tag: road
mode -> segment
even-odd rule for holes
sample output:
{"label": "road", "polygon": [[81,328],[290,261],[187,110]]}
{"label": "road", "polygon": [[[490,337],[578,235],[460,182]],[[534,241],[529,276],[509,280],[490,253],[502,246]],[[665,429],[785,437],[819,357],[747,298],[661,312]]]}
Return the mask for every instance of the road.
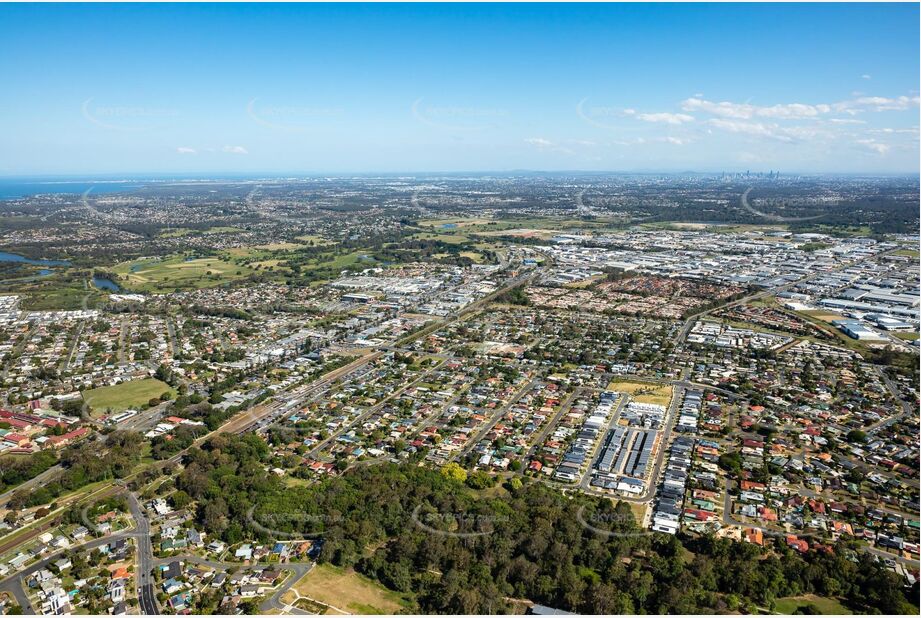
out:
{"label": "road", "polygon": [[68,508],[85,501],[102,499],[119,492],[123,488],[113,484],[104,486],[84,495],[78,491],[56,500],[57,507],[46,516],[25,528],[25,533],[20,530],[5,535],[0,543],[0,555],[4,555],[12,549],[30,541],[46,530],[54,527],[56,518]]}
{"label": "road", "polygon": [[[772,529],[741,521],[734,518],[731,512],[731,506],[730,483],[727,478],[724,487],[724,499],[722,523],[726,525],[760,530],[765,536],[778,537],[784,537],[788,534],[794,534],[801,538],[810,538],[815,536],[822,540],[822,536],[795,531],[789,532]],[[880,557],[886,559],[890,559],[917,569],[921,563],[917,560],[906,558],[872,546],[862,546],[860,550]]]}
{"label": "road", "polygon": [[168,338],[172,356],[175,359],[179,353],[180,349],[178,343],[174,325],[171,317],[167,316],[165,319],[167,328],[167,338]]}
{"label": "road", "polygon": [[678,415],[676,409],[681,402],[684,396],[684,388],[679,386],[675,390],[664,420],[665,428],[659,444],[654,467],[651,473],[648,477],[650,479],[645,493],[639,500],[643,502],[652,500],[656,493],[658,486],[670,438],[678,419]]}
{"label": "road", "polygon": [[602,454],[602,450],[601,446],[604,442],[609,432],[619,419],[623,409],[627,404],[630,398],[627,394],[620,394],[617,405],[612,414],[607,424],[599,434],[593,446],[592,454],[589,459],[589,464],[579,483],[579,487],[582,491],[591,493],[590,483],[598,461]]}
{"label": "road", "polygon": [[684,323],[677,339],[678,344],[684,343],[688,334],[694,323],[703,316],[711,313],[746,303],[752,300],[768,296],[773,296],[779,293],[790,290],[799,285],[830,274],[844,270],[856,264],[877,259],[895,252],[899,249],[892,249],[862,259],[845,262],[829,270],[813,273],[797,280],[777,287],[760,291],[719,306],[696,313],[687,318]]}
{"label": "road", "polygon": [[405,391],[423,381],[434,371],[442,365],[445,361],[441,361],[436,365],[428,369],[411,382],[404,385],[396,390],[379,402],[366,410],[350,422],[344,425],[327,438],[316,445],[307,455],[314,457],[331,444],[343,434],[350,429],[362,423],[381,409],[392,400],[398,397]]}
{"label": "road", "polygon": [[540,380],[536,377],[531,379],[514,393],[505,404],[499,407],[476,434],[474,437],[470,438],[462,449],[453,454],[450,460],[453,461],[459,457],[461,458],[466,457],[507,412],[510,406],[515,404],[525,393],[533,388]]}
{"label": "road", "polygon": [[146,615],[156,615],[160,613],[157,604],[153,573],[154,559],[152,547],[149,521],[137,497],[133,492],[128,492],[128,499],[129,508],[136,523],[135,533],[137,541],[137,577],[138,595],[141,612]]}
{"label": "road", "polygon": [[57,464],[39,475],[12,488],[0,495],[0,506],[5,506],[11,497],[16,493],[22,491],[29,491],[42,485],[63,470],[61,465]]}
{"label": "road", "polygon": [[[291,573],[277,589],[260,604],[260,612],[264,614],[274,610],[280,609],[283,605],[280,601],[281,597],[289,590],[316,565],[312,562],[294,562],[282,563],[274,562],[263,566],[290,571]],[[179,554],[164,558],[160,558],[153,560],[154,567],[177,561],[188,564],[194,564],[216,570],[226,571],[231,569],[238,570],[243,567],[259,567],[260,563],[246,564],[240,562],[224,561],[208,559],[192,554]]]}
{"label": "road", "polygon": [[[533,439],[522,461],[526,462],[530,461],[536,451],[546,442],[547,438],[556,427],[562,417],[569,412],[576,397],[585,391],[586,387],[577,387],[562,402],[558,411],[541,430],[535,439]],[[523,465],[517,473],[522,476],[527,470]]]}
{"label": "road", "polygon": [[80,321],[77,326],[75,333],[67,354],[62,360],[59,370],[62,373],[68,370],[76,353],[85,325],[85,321]]}
{"label": "road", "polygon": [[912,415],[914,411],[911,404],[903,399],[896,384],[892,381],[882,368],[874,366],[875,370],[892,397],[899,402],[902,412],[896,415],[881,420],[873,424],[866,429],[866,433],[874,433],[880,429],[887,427],[897,422],[907,416]]}
{"label": "road", "polygon": [[27,331],[8,353],[9,360],[3,364],[2,370],[0,370],[0,378],[6,378],[10,369],[19,357],[26,344],[30,341],[36,330],[36,327],[30,323],[29,327]]}
{"label": "road", "polygon": [[66,549],[60,550],[49,555],[23,570],[8,576],[0,581],[0,593],[6,592],[12,595],[23,609],[25,614],[36,614],[23,588],[23,582],[27,581],[32,575],[45,568],[66,553],[77,549],[84,550],[90,550],[110,543],[119,539],[136,537],[137,532],[124,532],[103,537],[72,545]]}

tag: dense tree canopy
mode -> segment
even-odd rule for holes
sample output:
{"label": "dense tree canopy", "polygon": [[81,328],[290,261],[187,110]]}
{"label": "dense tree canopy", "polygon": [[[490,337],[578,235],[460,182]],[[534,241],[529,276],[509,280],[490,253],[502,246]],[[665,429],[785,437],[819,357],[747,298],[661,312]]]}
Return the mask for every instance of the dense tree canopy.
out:
{"label": "dense tree canopy", "polygon": [[692,613],[770,607],[776,598],[807,593],[839,597],[853,610],[901,614],[912,610],[899,578],[877,564],[871,556],[839,546],[835,552],[800,555],[782,545],[768,549],[711,537],[680,539],[671,535],[647,534],[636,526],[628,505],[584,496],[569,496],[540,483],[508,484],[504,492],[482,495],[454,477],[410,464],[363,467],[306,487],[291,488],[265,470],[270,454],[260,437],[221,435],[192,452],[176,486],[197,501],[196,518],[210,533],[232,543],[251,538],[322,536],[321,561],[353,567],[396,591],[413,592],[421,613],[492,613],[510,610],[508,599],[517,598],[584,613]]}

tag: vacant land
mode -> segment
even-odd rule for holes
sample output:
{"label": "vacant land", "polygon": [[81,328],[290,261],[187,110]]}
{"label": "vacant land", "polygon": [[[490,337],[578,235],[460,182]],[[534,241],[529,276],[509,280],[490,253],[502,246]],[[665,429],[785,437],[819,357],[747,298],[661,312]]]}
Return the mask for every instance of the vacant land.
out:
{"label": "vacant land", "polygon": [[148,292],[162,292],[189,289],[213,287],[229,281],[245,277],[252,273],[251,269],[243,265],[234,264],[217,257],[196,257],[177,256],[161,260],[139,260],[118,265],[114,270],[120,279],[119,283],[124,287],[133,291]]}
{"label": "vacant land", "polygon": [[642,403],[650,403],[668,407],[672,397],[672,386],[643,382],[636,382],[615,380],[609,385],[608,389],[623,393],[627,393],[636,401]]}
{"label": "vacant land", "polygon": [[108,410],[115,412],[137,407],[148,402],[151,398],[159,398],[165,391],[175,396],[175,391],[165,383],[153,378],[147,378],[126,382],[116,385],[91,389],[83,392],[83,399],[98,415]]}
{"label": "vacant land", "polygon": [[836,599],[811,595],[805,595],[788,597],[784,597],[776,600],[775,611],[784,614],[794,614],[798,608],[811,606],[815,608],[822,614],[830,614],[837,615],[854,613],[849,610]]}
{"label": "vacant land", "polygon": [[808,310],[806,311],[797,312],[809,317],[830,323],[836,320],[841,320],[846,319],[844,316],[823,310]]}
{"label": "vacant land", "polygon": [[[391,591],[350,569],[346,570],[327,564],[322,564],[315,567],[292,587],[300,595],[349,613],[362,614],[396,614],[409,604],[399,593]],[[290,592],[283,597],[284,602],[293,603],[296,597]]]}

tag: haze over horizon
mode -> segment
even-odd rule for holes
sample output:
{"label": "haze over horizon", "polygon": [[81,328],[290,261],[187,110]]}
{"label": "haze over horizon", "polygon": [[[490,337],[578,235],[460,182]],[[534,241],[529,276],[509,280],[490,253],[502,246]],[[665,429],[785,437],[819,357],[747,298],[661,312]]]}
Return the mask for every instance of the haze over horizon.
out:
{"label": "haze over horizon", "polygon": [[572,172],[642,172],[661,173],[780,170],[786,173],[918,174],[919,5],[462,5],[187,5],[3,5],[0,10],[5,86],[0,98],[0,176],[159,174],[181,175]]}

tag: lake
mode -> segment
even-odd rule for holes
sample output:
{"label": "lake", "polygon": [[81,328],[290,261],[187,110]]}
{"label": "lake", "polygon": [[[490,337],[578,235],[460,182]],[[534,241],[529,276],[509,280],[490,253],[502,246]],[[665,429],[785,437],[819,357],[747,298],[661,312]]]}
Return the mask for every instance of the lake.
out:
{"label": "lake", "polygon": [[47,266],[65,266],[69,265],[69,262],[65,260],[35,260],[21,255],[0,251],[0,262],[12,262],[23,263],[32,265]]}

